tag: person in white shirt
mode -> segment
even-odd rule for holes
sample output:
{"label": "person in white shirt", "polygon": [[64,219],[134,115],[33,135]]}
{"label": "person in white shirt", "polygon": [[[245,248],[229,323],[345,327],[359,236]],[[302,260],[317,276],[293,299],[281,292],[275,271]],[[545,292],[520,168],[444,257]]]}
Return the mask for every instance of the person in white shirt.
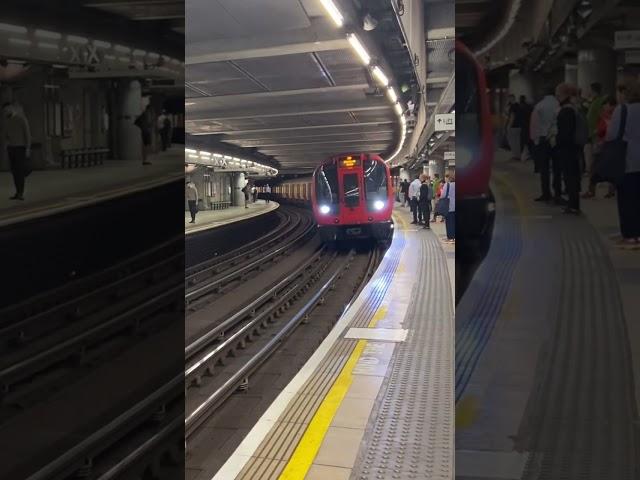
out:
{"label": "person in white shirt", "polygon": [[555,96],[553,89],[549,88],[544,98],[537,103],[532,111],[530,125],[530,137],[533,143],[533,153],[535,164],[535,170],[540,173],[541,191],[541,196],[537,197],[534,201],[550,201],[552,198],[550,180],[550,167],[552,167],[553,173],[553,189],[555,198],[560,198],[561,194],[561,171],[559,161],[552,156],[552,144],[556,128],[556,118],[559,107],[559,103]]}
{"label": "person in white shirt", "polygon": [[269,184],[266,184],[264,188],[265,196],[265,200],[267,204],[270,203],[271,188]]}
{"label": "person in white shirt", "polygon": [[411,211],[413,215],[413,219],[412,224],[418,224],[418,205],[419,195],[421,184],[420,177],[416,176],[409,186],[409,190],[408,193]]}
{"label": "person in white shirt", "polygon": [[195,223],[196,214],[197,212],[198,192],[196,187],[193,182],[187,181],[186,183],[185,194],[189,208],[191,216],[191,221],[188,223]]}

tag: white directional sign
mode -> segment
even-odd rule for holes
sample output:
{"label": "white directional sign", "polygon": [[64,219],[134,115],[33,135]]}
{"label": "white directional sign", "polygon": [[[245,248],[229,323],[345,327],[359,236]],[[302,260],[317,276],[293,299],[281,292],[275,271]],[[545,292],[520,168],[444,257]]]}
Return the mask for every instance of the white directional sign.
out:
{"label": "white directional sign", "polygon": [[640,64],[640,50],[630,50],[625,52],[625,64]]}
{"label": "white directional sign", "polygon": [[444,160],[454,160],[455,158],[455,151],[447,151],[449,152],[444,152]]}
{"label": "white directional sign", "polygon": [[447,114],[435,114],[435,131],[455,131],[455,113],[449,113]]}
{"label": "white directional sign", "polygon": [[629,30],[625,31],[616,31],[614,38],[614,49],[629,49],[640,48],[640,30]]}

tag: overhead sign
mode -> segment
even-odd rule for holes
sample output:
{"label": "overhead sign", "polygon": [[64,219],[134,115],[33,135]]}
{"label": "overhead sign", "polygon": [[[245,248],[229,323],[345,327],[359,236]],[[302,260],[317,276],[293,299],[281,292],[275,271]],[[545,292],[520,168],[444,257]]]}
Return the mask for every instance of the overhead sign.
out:
{"label": "overhead sign", "polygon": [[625,64],[640,64],[640,50],[631,50],[626,52],[625,53]]}
{"label": "overhead sign", "polygon": [[449,152],[444,152],[444,160],[454,160],[455,158],[455,151],[447,151]]}
{"label": "overhead sign", "polygon": [[614,49],[633,49],[640,48],[640,30],[627,30],[625,31],[616,31],[614,38]]}
{"label": "overhead sign", "polygon": [[435,114],[435,131],[455,131],[455,113],[449,113],[447,114]]}

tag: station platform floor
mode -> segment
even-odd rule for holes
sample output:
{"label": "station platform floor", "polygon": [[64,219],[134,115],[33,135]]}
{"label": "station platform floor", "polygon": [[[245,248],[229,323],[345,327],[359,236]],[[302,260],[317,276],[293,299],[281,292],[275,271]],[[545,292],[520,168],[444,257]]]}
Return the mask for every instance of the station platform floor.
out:
{"label": "station platform floor", "polygon": [[391,246],[371,279],[308,361],[274,401],[215,475],[214,480],[251,479],[323,480],[372,479],[451,479],[453,475],[454,432],[453,343],[454,325],[454,245],[443,243],[445,224],[435,224],[433,231],[410,225],[409,210],[397,205],[394,213],[396,232]]}
{"label": "station platform floor", "polygon": [[155,187],[184,177],[184,146],[176,146],[167,151],[152,155],[148,158],[153,164],[144,166],[141,161],[106,160],[104,164],[84,168],[41,170],[34,171],[26,178],[25,193],[25,200],[8,200],[15,192],[11,172],[0,172],[0,227],[36,218],[47,216],[96,203],[137,191]]}
{"label": "station platform floor", "polygon": [[591,480],[610,478],[629,480],[638,477],[638,402],[640,391],[640,253],[617,247],[610,237],[619,232],[615,199],[603,199],[607,186],[599,187],[597,199],[581,200],[582,216],[564,215],[561,207],[532,201],[540,194],[539,176],[533,173],[533,163],[510,161],[506,152],[498,151],[491,184],[496,200],[496,218],[490,249],[456,307],[456,480],[576,479]]}
{"label": "station platform floor", "polygon": [[223,226],[232,223],[249,219],[276,210],[280,205],[276,202],[271,201],[267,203],[263,200],[258,200],[254,203],[250,203],[246,209],[244,206],[236,207],[230,207],[226,209],[218,210],[207,210],[199,211],[196,216],[196,223],[190,223],[191,217],[189,211],[185,212],[185,234],[187,235]]}

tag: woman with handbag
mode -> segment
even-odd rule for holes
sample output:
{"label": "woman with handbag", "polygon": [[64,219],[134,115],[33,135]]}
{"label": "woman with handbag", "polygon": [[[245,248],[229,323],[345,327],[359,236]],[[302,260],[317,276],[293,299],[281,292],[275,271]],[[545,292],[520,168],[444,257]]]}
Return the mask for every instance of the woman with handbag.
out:
{"label": "woman with handbag", "polygon": [[603,155],[601,172],[602,176],[615,182],[617,187],[617,199],[621,236],[617,242],[620,247],[634,249],[640,249],[640,84],[636,78],[628,78],[625,83],[618,88],[619,101],[620,105],[614,111],[603,148]]}

